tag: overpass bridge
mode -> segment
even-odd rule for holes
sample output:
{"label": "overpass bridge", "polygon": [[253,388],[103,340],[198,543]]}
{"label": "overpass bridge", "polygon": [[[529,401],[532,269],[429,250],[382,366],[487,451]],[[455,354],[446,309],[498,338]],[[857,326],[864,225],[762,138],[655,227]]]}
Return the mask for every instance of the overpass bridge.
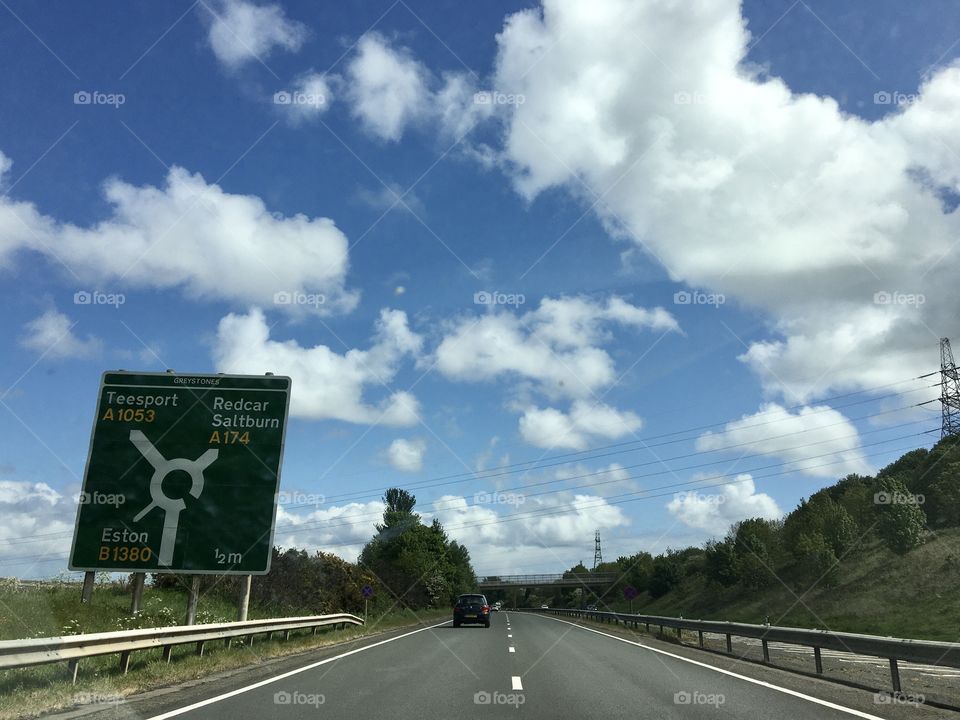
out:
{"label": "overpass bridge", "polygon": [[600,588],[608,586],[617,581],[617,575],[612,573],[581,574],[564,573],[560,574],[538,574],[487,576],[478,578],[478,586],[480,590],[494,590],[528,588],[570,588],[583,587]]}

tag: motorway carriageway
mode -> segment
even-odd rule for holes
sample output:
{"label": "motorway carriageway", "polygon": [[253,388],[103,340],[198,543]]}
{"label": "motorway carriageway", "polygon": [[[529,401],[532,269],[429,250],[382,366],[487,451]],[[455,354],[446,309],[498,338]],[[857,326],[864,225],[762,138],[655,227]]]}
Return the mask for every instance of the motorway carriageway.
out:
{"label": "motorway carriageway", "polygon": [[147,710],[133,698],[112,710],[111,717],[244,720],[341,718],[353,720],[400,719],[448,720],[460,718],[630,718],[634,720],[727,719],[829,720],[852,718],[956,718],[960,715],[945,710],[878,704],[872,693],[669,644],[640,635],[629,639],[548,616],[504,611],[492,614],[492,627],[466,626],[454,630],[449,622],[402,633],[349,650],[330,648],[331,656],[308,653],[298,657],[293,669],[264,680],[264,670],[246,671],[227,693],[213,683],[183,691],[168,692],[162,703]]}

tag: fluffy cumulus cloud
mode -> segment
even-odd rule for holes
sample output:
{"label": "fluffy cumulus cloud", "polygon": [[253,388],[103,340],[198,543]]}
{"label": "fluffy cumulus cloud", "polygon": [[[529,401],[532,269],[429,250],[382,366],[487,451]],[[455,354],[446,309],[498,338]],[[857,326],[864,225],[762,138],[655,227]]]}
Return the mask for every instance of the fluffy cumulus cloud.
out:
{"label": "fluffy cumulus cloud", "polygon": [[532,445],[544,448],[568,448],[578,450],[584,449],[599,441],[616,439],[628,434],[637,432],[642,426],[642,421],[634,412],[620,411],[605,404],[582,400],[574,400],[568,414],[551,407],[527,409],[519,420],[520,435]]}
{"label": "fluffy cumulus cloud", "polygon": [[437,517],[451,537],[467,545],[475,568],[505,568],[505,554],[522,557],[522,562],[532,565],[541,562],[558,567],[570,567],[569,550],[588,546],[596,530],[606,531],[629,525],[629,521],[621,509],[596,495],[564,493],[557,495],[524,498],[514,493],[477,493],[470,503],[463,496],[446,495],[436,500],[430,512],[423,513],[426,523]]}
{"label": "fluffy cumulus cloud", "polygon": [[331,219],[299,215],[287,217],[272,213],[257,196],[234,195],[181,168],[173,167],[163,188],[148,186],[138,187],[114,178],[104,185],[104,196],[113,208],[110,217],[86,228],[59,222],[38,212],[32,204],[0,198],[0,266],[14,262],[17,249],[36,251],[84,282],[103,289],[135,287],[180,290],[190,298],[276,306],[294,313],[346,311],[357,305],[357,295],[344,289],[348,263],[348,240]]}
{"label": "fluffy cumulus cloud", "polygon": [[[410,330],[405,312],[383,309],[377,322],[371,347],[367,350],[351,349],[341,355],[324,345],[304,348],[294,340],[283,341],[272,339],[264,313],[256,308],[245,314],[230,314],[220,320],[214,351],[216,370],[229,373],[261,374],[268,371],[292,377],[293,387],[290,412],[294,416],[313,419],[334,419],[355,423],[409,426],[418,422],[418,401],[411,393],[400,390],[390,390],[385,387],[395,376],[404,358],[417,356],[421,352],[422,338]],[[378,395],[387,395],[377,404],[371,404],[364,399],[370,386]]]}
{"label": "fluffy cumulus cloud", "polygon": [[296,79],[288,90],[279,91],[273,95],[273,102],[286,116],[292,125],[296,125],[319,117],[328,110],[333,100],[332,79],[322,74],[314,72],[309,72]]}
{"label": "fluffy cumulus cloud", "polygon": [[783,513],[772,498],[764,493],[757,492],[752,477],[748,474],[737,475],[736,481],[717,488],[711,488],[709,493],[693,490],[677,494],[666,506],[669,512],[681,522],[693,528],[705,531],[713,535],[724,535],[731,525],[742,520],[751,518],[778,519]]}
{"label": "fluffy cumulus cloud", "polygon": [[588,398],[617,379],[613,359],[599,345],[611,339],[610,326],[614,324],[635,329],[679,330],[674,318],[660,307],[650,310],[632,305],[615,296],[603,302],[581,297],[543,298],[539,307],[526,313],[494,312],[478,317],[464,317],[451,326],[436,350],[437,369],[449,378],[468,381],[482,381],[502,378],[531,381],[541,393],[551,398]]}
{"label": "fluffy cumulus cloud", "polygon": [[370,33],[363,36],[357,44],[357,48],[347,66],[344,82],[346,98],[354,115],[372,135],[387,141],[398,141],[410,127],[424,125],[438,128],[444,135],[461,138],[480,122],[492,116],[495,108],[491,103],[479,102],[475,83],[472,77],[463,73],[448,73],[438,78],[406,48],[396,45],[377,33]]}
{"label": "fluffy cumulus cloud", "polygon": [[[614,439],[636,431],[641,427],[641,419],[633,412],[618,410],[602,402],[600,391],[616,382],[617,374],[613,358],[600,346],[611,339],[613,326],[669,332],[680,330],[675,319],[662,308],[647,309],[635,306],[615,296],[603,301],[580,297],[544,298],[537,309],[524,313],[501,311],[474,317],[463,317],[449,326],[435,353],[436,368],[446,377],[462,381],[512,380],[518,387],[510,403],[521,413],[520,432],[527,441],[539,447],[566,447],[580,449],[596,439]],[[571,401],[569,411],[538,406],[528,398],[532,393],[554,401]]]}
{"label": "fluffy cumulus cloud", "polygon": [[400,139],[406,126],[428,113],[430,98],[427,69],[402,48],[395,48],[379,35],[372,33],[362,37],[357,46],[357,52],[347,66],[347,90],[354,114],[371,133],[385,140],[395,141]]}
{"label": "fluffy cumulus cloud", "polygon": [[297,52],[308,35],[305,25],[287,18],[282,7],[276,4],[258,4],[244,0],[222,0],[211,5],[204,5],[212,15],[208,36],[210,46],[217,58],[224,66],[233,69],[255,60],[262,61],[275,49]]}
{"label": "fluffy cumulus cloud", "polygon": [[409,440],[397,437],[387,448],[387,457],[390,464],[393,468],[403,472],[419,472],[423,466],[423,460],[426,450],[426,443],[421,439]]}
{"label": "fluffy cumulus cloud", "polygon": [[737,454],[752,453],[775,456],[782,459],[787,469],[799,471],[809,475],[831,478],[852,473],[868,474],[870,470],[861,448],[857,428],[843,414],[827,406],[801,407],[795,414],[773,402],[763,406],[758,412],[729,423],[719,432],[709,432],[698,438],[696,445],[697,451],[706,452],[732,447],[731,451]]}
{"label": "fluffy cumulus cloud", "polygon": [[92,335],[82,338],[74,332],[75,323],[66,315],[52,308],[25,325],[25,335],[20,339],[23,346],[47,358],[83,358],[97,356],[102,349],[102,342]]}
{"label": "fluffy cumulus cloud", "polygon": [[951,151],[960,119],[960,65],[932,70],[915,103],[871,122],[842,111],[835,99],[794,92],[786,83],[744,62],[751,39],[738,0],[696,0],[680,3],[603,0],[589,4],[545,0],[542,7],[509,15],[500,34],[494,84],[500,92],[524,96],[525,102],[509,106],[501,155],[518,191],[529,199],[552,187],[565,187],[593,206],[610,231],[664,266],[675,280],[710,289],[768,313],[774,337],[754,342],[743,358],[760,376],[769,392],[802,399],[898,380],[935,365],[936,336],[956,331],[960,297],[952,289],[959,251],[960,215],[942,200],[960,187],[960,153]]}

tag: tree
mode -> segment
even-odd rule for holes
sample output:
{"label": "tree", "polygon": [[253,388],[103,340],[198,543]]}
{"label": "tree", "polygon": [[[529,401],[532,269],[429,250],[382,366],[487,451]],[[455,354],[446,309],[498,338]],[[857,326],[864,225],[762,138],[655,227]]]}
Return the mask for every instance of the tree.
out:
{"label": "tree", "polygon": [[952,462],[943,466],[936,479],[929,485],[925,499],[924,508],[931,526],[936,527],[952,527],[960,525],[960,462]]}
{"label": "tree", "polygon": [[363,549],[358,563],[373,573],[391,596],[412,608],[448,606],[457,594],[474,589],[476,581],[467,549],[458,543],[450,541],[439,520],[435,519],[430,526],[424,525],[414,510],[416,498],[407,491],[391,487],[384,495],[383,523],[376,525],[377,533]]}
{"label": "tree", "polygon": [[658,598],[666,594],[679,585],[682,577],[679,557],[672,551],[668,550],[666,554],[654,557],[652,571],[648,589],[651,597]]}
{"label": "tree", "polygon": [[883,477],[880,481],[881,489],[877,497],[879,515],[878,531],[886,546],[895,553],[903,554],[922,544],[926,523],[926,517],[915,497],[908,490],[905,483],[899,477]]}
{"label": "tree", "polygon": [[708,541],[705,547],[706,561],[706,574],[707,578],[725,587],[730,587],[736,585],[740,578],[737,563],[737,555],[733,540],[727,539],[723,541]]}

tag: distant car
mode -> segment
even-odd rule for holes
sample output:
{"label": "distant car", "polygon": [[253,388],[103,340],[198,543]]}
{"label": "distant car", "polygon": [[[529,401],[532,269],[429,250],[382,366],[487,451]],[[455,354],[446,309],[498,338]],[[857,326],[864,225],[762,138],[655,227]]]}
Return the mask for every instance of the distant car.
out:
{"label": "distant car", "polygon": [[586,606],[586,610],[591,611],[597,611],[597,606],[593,604]]}
{"label": "distant car", "polygon": [[500,611],[501,607],[501,603],[499,602],[495,602],[491,607],[492,612],[493,611]]}
{"label": "distant car", "polygon": [[453,610],[453,627],[457,628],[464,624],[480,624],[490,628],[490,606],[485,596],[481,594],[464,594],[457,597]]}
{"label": "distant car", "polygon": [[542,604],[540,607],[540,609],[549,609],[547,604]]}

